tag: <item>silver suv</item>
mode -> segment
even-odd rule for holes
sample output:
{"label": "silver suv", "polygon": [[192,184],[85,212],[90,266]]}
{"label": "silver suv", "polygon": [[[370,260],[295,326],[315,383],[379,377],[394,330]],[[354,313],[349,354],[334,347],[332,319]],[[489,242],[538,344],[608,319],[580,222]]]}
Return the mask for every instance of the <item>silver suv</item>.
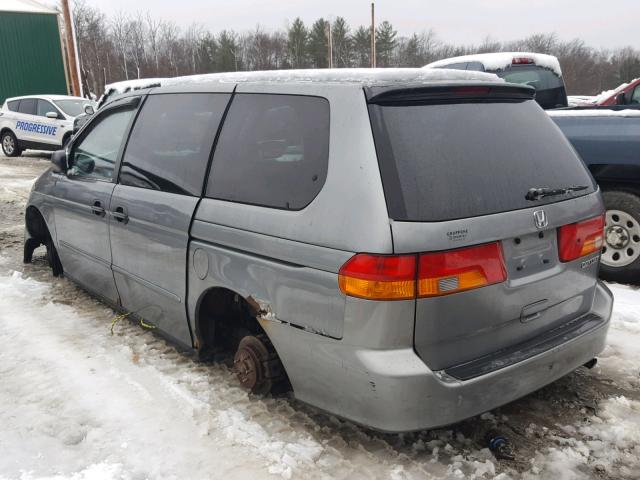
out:
{"label": "silver suv", "polygon": [[241,384],[256,394],[290,387],[298,400],[380,431],[400,432],[446,425],[483,412],[527,394],[589,362],[603,349],[612,306],[612,294],[596,279],[603,236],[603,203],[596,184],[564,136],[535,102],[531,87],[507,84],[489,74],[443,70],[337,71],[216,75],[204,83],[136,91],[118,98],[101,108],[63,150],[52,155],[53,167],[37,180],[26,210],[25,261],[30,261],[34,248],[45,243],[54,274],[67,276],[110,305],[152,325],[167,338],[207,359],[228,351]]}

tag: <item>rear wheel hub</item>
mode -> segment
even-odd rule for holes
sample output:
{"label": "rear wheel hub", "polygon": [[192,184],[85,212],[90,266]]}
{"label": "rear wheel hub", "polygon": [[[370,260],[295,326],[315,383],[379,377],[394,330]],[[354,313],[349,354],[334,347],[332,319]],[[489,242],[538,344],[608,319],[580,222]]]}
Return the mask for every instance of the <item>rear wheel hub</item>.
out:
{"label": "rear wheel hub", "polygon": [[269,359],[269,353],[267,348],[261,340],[254,336],[245,336],[241,341],[236,352],[234,359],[234,367],[237,377],[244,388],[248,389],[253,393],[267,393],[271,387],[271,383],[266,370],[266,364]]}

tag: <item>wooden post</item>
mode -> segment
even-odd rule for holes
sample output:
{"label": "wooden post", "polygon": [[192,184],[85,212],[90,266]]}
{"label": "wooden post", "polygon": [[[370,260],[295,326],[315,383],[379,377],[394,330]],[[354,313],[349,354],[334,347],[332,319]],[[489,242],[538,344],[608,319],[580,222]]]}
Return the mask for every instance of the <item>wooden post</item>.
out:
{"label": "wooden post", "polygon": [[328,38],[328,68],[333,68],[333,52],[332,33],[332,29],[331,24],[328,20],[326,26],[326,34]]}
{"label": "wooden post", "polygon": [[375,25],[375,21],[374,4],[372,1],[371,6],[371,62],[371,68],[376,68],[376,56]]}
{"label": "wooden post", "polygon": [[71,14],[68,0],[62,0],[63,13],[67,50],[69,57],[69,68],[71,79],[72,94],[75,96],[81,96],[81,91],[78,70],[78,65],[75,42],[73,36],[73,26],[71,18]]}

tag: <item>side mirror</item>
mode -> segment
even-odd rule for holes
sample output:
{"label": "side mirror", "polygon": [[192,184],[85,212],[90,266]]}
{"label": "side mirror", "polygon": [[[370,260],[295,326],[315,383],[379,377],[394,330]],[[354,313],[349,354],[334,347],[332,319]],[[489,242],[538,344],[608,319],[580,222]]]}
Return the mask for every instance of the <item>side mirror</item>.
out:
{"label": "side mirror", "polygon": [[67,156],[65,150],[58,150],[53,153],[51,157],[51,161],[53,165],[53,171],[56,173],[66,174],[68,167]]}
{"label": "side mirror", "polygon": [[89,115],[93,115],[95,112],[95,110],[93,106],[89,104],[87,104],[84,106],[84,110],[85,114]]}
{"label": "side mirror", "polygon": [[57,119],[58,117],[58,113],[51,111],[45,114],[46,117],[52,119]]}
{"label": "side mirror", "polygon": [[615,97],[615,101],[616,105],[625,105],[627,104],[627,100],[625,92],[622,92]]}

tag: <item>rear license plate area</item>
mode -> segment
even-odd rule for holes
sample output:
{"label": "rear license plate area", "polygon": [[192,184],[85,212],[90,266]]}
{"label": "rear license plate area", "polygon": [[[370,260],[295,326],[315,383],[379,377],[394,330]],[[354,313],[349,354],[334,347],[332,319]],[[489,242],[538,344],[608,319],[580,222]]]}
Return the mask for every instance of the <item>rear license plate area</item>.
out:
{"label": "rear license plate area", "polygon": [[547,230],[519,236],[502,241],[504,255],[509,278],[514,279],[522,278],[542,272],[551,269],[557,265],[558,261],[556,229]]}

